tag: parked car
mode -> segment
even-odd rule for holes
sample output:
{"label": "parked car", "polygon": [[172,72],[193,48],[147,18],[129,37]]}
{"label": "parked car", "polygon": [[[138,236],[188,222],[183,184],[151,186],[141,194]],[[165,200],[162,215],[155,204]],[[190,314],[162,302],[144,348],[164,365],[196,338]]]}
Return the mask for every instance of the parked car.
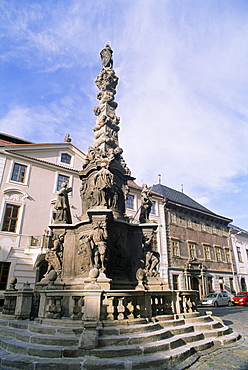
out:
{"label": "parked car", "polygon": [[235,305],[248,305],[248,292],[244,291],[242,292],[238,292],[232,299],[232,304]]}
{"label": "parked car", "polygon": [[226,293],[223,292],[219,293],[209,293],[207,296],[200,300],[199,305],[206,306],[216,306],[214,307],[225,305],[231,306],[232,302],[231,301],[231,297]]}

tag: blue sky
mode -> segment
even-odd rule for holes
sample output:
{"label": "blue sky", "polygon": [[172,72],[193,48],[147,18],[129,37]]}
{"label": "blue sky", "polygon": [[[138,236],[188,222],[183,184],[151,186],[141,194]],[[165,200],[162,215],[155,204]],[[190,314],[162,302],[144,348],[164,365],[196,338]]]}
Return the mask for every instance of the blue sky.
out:
{"label": "blue sky", "polygon": [[237,226],[248,229],[248,7],[248,2],[244,0],[60,0],[0,0],[0,73],[1,77],[0,96],[0,131],[36,142],[61,142],[68,131],[74,144],[84,151],[92,144],[95,118],[91,108],[97,104],[95,79],[101,68],[99,53],[106,41],[110,41],[114,52],[114,68],[119,78],[116,99],[119,105],[117,113],[121,118],[120,144],[124,151],[124,157],[140,185],[143,181],[151,185],[158,182],[158,174],[162,174],[162,183],[180,191],[182,183],[184,192],[216,213],[233,219]]}

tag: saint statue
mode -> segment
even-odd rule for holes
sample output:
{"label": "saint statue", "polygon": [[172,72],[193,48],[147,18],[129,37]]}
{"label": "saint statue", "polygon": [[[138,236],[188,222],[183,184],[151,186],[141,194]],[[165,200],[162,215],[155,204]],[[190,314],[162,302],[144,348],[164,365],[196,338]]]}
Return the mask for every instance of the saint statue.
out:
{"label": "saint statue", "polygon": [[68,197],[68,193],[72,192],[72,187],[68,188],[68,186],[66,182],[61,183],[61,188],[57,193],[58,197],[54,208],[57,210],[54,222],[56,223],[60,223],[71,224],[72,222]]}
{"label": "saint statue", "polygon": [[144,223],[148,222],[149,218],[150,210],[151,212],[152,202],[150,192],[150,191],[145,183],[142,185],[141,198],[141,210],[139,219],[140,223]]}
{"label": "saint statue", "polygon": [[110,197],[110,191],[113,185],[113,179],[114,177],[112,173],[106,168],[107,165],[104,161],[101,165],[101,169],[99,170],[95,176],[94,181],[95,190],[96,194],[96,205],[99,206],[106,206],[108,205],[108,201]]}
{"label": "saint statue", "polygon": [[113,67],[113,61],[112,56],[113,52],[109,44],[106,44],[105,46],[100,53],[100,55],[102,63],[103,68],[108,68],[112,69]]}

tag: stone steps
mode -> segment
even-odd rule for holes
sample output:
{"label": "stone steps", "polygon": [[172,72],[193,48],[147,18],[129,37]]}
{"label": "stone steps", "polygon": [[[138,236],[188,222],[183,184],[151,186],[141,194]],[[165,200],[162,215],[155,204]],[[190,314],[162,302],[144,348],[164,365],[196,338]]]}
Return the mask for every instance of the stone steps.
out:
{"label": "stone steps", "polygon": [[78,348],[79,338],[83,330],[83,323],[74,321],[72,327],[69,326],[70,320],[47,320],[41,324],[30,321],[0,320],[0,369],[22,369],[29,370],[54,369],[66,370],[89,369],[164,369],[172,369],[177,364],[200,351],[218,345],[222,345],[237,340],[238,336],[230,332],[229,328],[208,316],[173,320],[165,317],[149,322],[143,319],[125,320],[121,322],[103,322],[102,326],[98,327],[99,341],[99,347],[91,350],[85,350]]}

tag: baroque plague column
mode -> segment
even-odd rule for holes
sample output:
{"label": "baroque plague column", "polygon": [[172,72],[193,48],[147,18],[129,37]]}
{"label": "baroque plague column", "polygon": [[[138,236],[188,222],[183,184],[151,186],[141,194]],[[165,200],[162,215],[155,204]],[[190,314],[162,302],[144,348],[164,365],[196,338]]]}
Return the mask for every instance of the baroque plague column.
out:
{"label": "baroque plague column", "polygon": [[[97,97],[99,104],[93,108],[96,118],[96,122],[93,128],[94,133],[93,144],[89,148],[83,167],[79,174],[82,184],[80,191],[82,203],[82,212],[79,223],[72,225],[69,221],[68,212],[63,212],[67,217],[55,217],[55,223],[50,226],[53,233],[53,240],[61,240],[58,251],[54,246],[54,241],[46,256],[49,266],[49,270],[45,277],[39,284],[47,284],[50,276],[56,272],[55,285],[63,285],[64,289],[88,289],[93,283],[92,288],[109,289],[167,289],[166,285],[156,270],[159,262],[159,255],[152,251],[152,245],[157,226],[149,221],[150,201],[148,205],[144,202],[140,224],[131,224],[125,213],[125,204],[129,189],[126,180],[132,180],[131,173],[123,157],[123,151],[120,147],[118,137],[120,119],[116,114],[116,109],[118,105],[115,101],[116,88],[118,83],[118,79],[113,68],[112,49],[107,43],[100,53],[102,65],[102,69],[94,81],[99,90]],[[143,193],[147,193],[149,189],[143,189]],[[67,204],[60,199],[59,204]],[[57,195],[61,197],[65,193]],[[149,200],[149,194],[145,197]]]}

